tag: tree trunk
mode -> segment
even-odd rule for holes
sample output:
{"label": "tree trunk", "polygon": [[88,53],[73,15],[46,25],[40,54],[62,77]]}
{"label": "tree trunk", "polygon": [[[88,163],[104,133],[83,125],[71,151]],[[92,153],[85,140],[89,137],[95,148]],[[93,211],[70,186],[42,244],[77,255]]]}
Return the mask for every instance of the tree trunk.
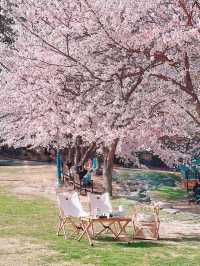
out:
{"label": "tree trunk", "polygon": [[81,157],[81,147],[77,145],[75,148],[75,152],[74,165],[79,165]]}
{"label": "tree trunk", "polygon": [[104,183],[104,187],[105,191],[109,193],[110,196],[112,196],[112,165],[108,164],[107,163],[105,159],[104,158],[103,171]]}
{"label": "tree trunk", "polygon": [[111,147],[104,147],[103,149],[104,161],[103,168],[104,186],[105,191],[109,193],[110,196],[112,196],[112,180],[113,162],[115,153],[118,141],[118,139],[115,139],[111,145]]}
{"label": "tree trunk", "polygon": [[71,163],[76,166],[80,164],[80,165],[84,165],[85,163],[91,155],[96,149],[96,143],[94,142],[92,142],[89,147],[76,145],[73,147],[69,147],[67,150],[67,161],[73,162]]}
{"label": "tree trunk", "polygon": [[75,145],[75,152],[74,165],[79,165],[81,158],[81,152],[82,140],[81,136],[77,136],[76,138]]}
{"label": "tree trunk", "polygon": [[68,147],[68,151],[67,160],[68,162],[72,162],[73,164],[74,160],[74,151],[73,147]]}
{"label": "tree trunk", "polygon": [[84,154],[81,160],[81,165],[84,165],[89,158],[91,154],[96,148],[96,143],[94,142],[92,143],[91,144],[87,149]]}

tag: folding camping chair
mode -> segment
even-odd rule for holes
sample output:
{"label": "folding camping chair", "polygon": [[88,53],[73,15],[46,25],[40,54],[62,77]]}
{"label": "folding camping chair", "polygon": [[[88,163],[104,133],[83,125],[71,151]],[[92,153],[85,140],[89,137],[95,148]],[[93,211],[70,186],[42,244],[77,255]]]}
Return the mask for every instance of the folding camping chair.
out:
{"label": "folding camping chair", "polygon": [[[107,193],[101,194],[103,195],[98,195],[88,192],[88,197],[89,205],[90,215],[94,217],[98,215],[101,216],[107,214],[112,213],[112,206],[110,200],[109,194]],[[108,232],[109,230],[112,234],[115,233],[109,224],[107,225],[102,222],[100,222],[103,227],[103,229],[94,235],[96,236],[101,234],[104,232]],[[92,226],[93,236],[94,234],[94,229]],[[116,231],[116,228],[115,229]]]}
{"label": "folding camping chair", "polygon": [[112,211],[112,206],[110,201],[109,194],[107,193],[101,194],[103,195],[98,195],[88,192],[88,196],[89,206],[90,213],[93,217],[94,216],[98,213],[95,212],[98,210],[100,214],[107,213],[111,213]]}
{"label": "folding camping chair", "polygon": [[157,240],[159,237],[159,229],[160,225],[159,214],[159,207],[157,206],[142,206],[138,207],[138,206],[134,208],[134,212],[132,218],[132,222],[134,231],[133,235],[133,239],[153,239]]}
{"label": "folding camping chair", "polygon": [[59,223],[57,235],[59,235],[60,231],[63,231],[65,239],[67,238],[67,234],[65,228],[67,224],[73,231],[76,235],[79,235],[80,231],[83,230],[81,222],[81,217],[87,217],[88,215],[83,209],[79,199],[78,193],[77,192],[69,193],[71,192],[67,192],[65,193],[61,193],[57,195],[57,197],[59,208]]}

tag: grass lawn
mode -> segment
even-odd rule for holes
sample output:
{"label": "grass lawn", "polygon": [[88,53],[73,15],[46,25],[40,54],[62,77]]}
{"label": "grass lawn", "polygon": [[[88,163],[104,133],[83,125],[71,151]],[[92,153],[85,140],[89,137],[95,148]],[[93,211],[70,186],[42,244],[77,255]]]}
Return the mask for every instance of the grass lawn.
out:
{"label": "grass lawn", "polygon": [[[30,238],[34,241],[48,246],[49,250],[56,250],[56,255],[43,256],[41,251],[41,255],[44,265],[51,265],[56,262],[59,265],[64,265],[65,260],[70,265],[99,265],[103,266],[122,265],[140,265],[145,266],[150,265],[154,266],[167,265],[181,266],[200,265],[200,242],[191,240],[184,240],[180,242],[172,241],[162,241],[152,242],[139,241],[129,244],[122,242],[113,242],[110,238],[106,238],[96,241],[94,247],[90,247],[86,240],[79,242],[75,240],[65,240],[61,237],[56,237],[57,217],[57,209],[54,203],[49,200],[42,198],[24,199],[20,199],[1,188],[0,193],[0,239],[5,237],[12,238]],[[114,200],[114,204],[118,204],[120,200]],[[16,263],[14,265],[20,265]]]}
{"label": "grass lawn", "polygon": [[179,200],[183,199],[187,197],[187,192],[181,188],[179,187],[174,187],[162,186],[164,187],[157,188],[157,189],[153,191],[153,195],[157,196],[158,197],[163,199],[175,201],[173,200]]}
{"label": "grass lawn", "polygon": [[126,180],[143,181],[148,184],[151,188],[156,188],[168,185],[170,180],[176,182],[180,183],[181,178],[180,174],[176,172],[164,172],[154,171],[126,169],[127,170],[121,169],[116,171],[114,171],[113,180],[122,182]]}

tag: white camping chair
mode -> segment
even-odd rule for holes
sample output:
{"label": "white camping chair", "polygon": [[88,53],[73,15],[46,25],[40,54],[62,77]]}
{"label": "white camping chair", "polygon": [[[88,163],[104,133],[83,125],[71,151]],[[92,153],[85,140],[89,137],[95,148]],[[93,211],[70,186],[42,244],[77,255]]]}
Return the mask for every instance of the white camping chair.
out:
{"label": "white camping chair", "polygon": [[71,192],[67,192],[65,193],[61,193],[57,195],[57,197],[59,208],[60,213],[59,214],[59,219],[60,221],[57,234],[58,236],[61,230],[62,230],[64,234],[66,240],[67,236],[65,229],[65,225],[67,224],[72,227],[73,231],[78,235],[80,230],[84,230],[83,229],[80,222],[81,218],[81,217],[85,217],[89,215],[84,211],[80,202],[79,197],[77,192],[69,193]]}
{"label": "white camping chair", "polygon": [[91,216],[95,216],[98,209],[99,214],[107,213],[111,213],[112,211],[112,206],[110,200],[108,192],[101,195],[96,195],[92,193],[88,192],[88,197],[90,213]]}
{"label": "white camping chair", "polygon": [[[105,193],[101,195],[96,195],[92,193],[88,192],[88,197],[89,205],[90,215],[94,217],[98,215],[100,216],[104,214],[107,214],[112,213],[112,206],[110,200],[109,194],[107,193]],[[106,232],[109,231],[113,234],[114,233],[112,228],[111,227],[111,223],[110,225],[106,225],[102,222],[100,222],[103,227],[103,229],[99,232],[95,234],[96,236],[101,234],[106,231]],[[94,228],[92,228],[93,234],[94,236]]]}

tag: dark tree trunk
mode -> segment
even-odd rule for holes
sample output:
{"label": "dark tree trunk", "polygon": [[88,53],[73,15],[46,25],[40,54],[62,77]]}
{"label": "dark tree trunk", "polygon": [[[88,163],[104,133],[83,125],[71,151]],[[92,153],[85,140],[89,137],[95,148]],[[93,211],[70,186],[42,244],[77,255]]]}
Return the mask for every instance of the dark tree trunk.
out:
{"label": "dark tree trunk", "polygon": [[81,157],[81,148],[78,144],[75,148],[75,152],[74,165],[79,165]]}
{"label": "dark tree trunk", "polygon": [[74,165],[79,165],[81,160],[81,152],[82,140],[81,136],[77,136],[76,139],[75,148],[75,152]]}
{"label": "dark tree trunk", "polygon": [[108,164],[107,164],[106,160],[104,160],[103,169],[104,184],[104,188],[106,192],[108,192],[111,197],[112,195],[112,165]]}
{"label": "dark tree trunk", "polygon": [[81,165],[84,165],[89,158],[92,152],[94,152],[96,149],[96,143],[95,142],[91,143],[91,144],[86,150],[82,157],[81,161]]}
{"label": "dark tree trunk", "polygon": [[72,162],[74,165],[74,148],[73,147],[69,147],[68,150],[68,154],[67,158],[68,162]]}
{"label": "dark tree trunk", "polygon": [[103,170],[104,184],[104,188],[106,192],[108,192],[112,197],[112,177],[113,165],[114,157],[116,149],[118,143],[118,139],[115,139],[111,145],[110,147],[104,147],[103,150],[104,161],[103,166]]}
{"label": "dark tree trunk", "polygon": [[76,143],[76,145],[67,149],[67,161],[71,161],[74,166],[80,165],[84,165],[91,155],[96,149],[96,143],[94,142],[92,143],[91,143],[89,147],[84,146],[82,145],[78,145],[81,143]]}

